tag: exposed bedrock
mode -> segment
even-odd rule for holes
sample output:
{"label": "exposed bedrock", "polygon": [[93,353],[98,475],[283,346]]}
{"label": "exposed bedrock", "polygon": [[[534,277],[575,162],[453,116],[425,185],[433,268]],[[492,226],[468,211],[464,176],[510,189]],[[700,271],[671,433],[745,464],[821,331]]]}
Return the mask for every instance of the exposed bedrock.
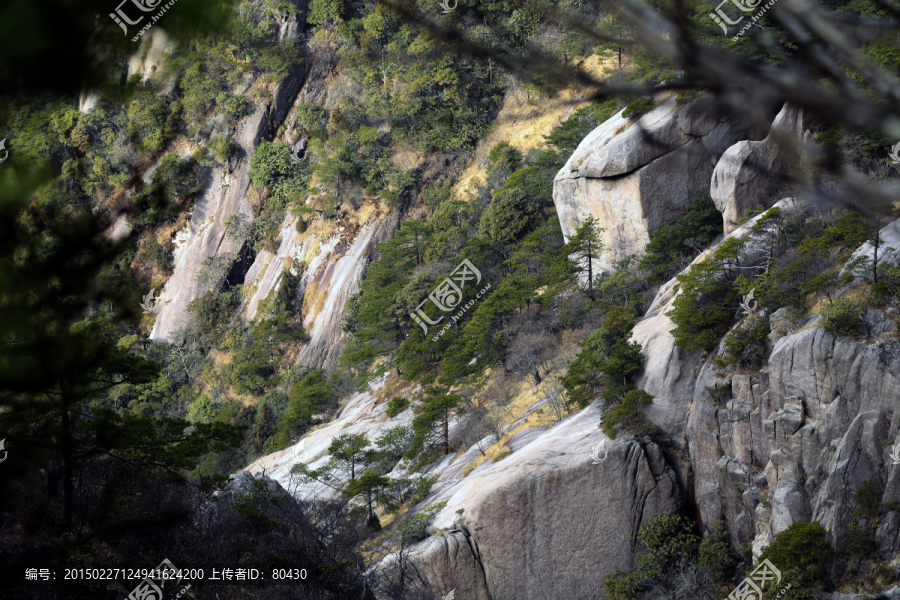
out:
{"label": "exposed bedrock", "polygon": [[[448,533],[427,539],[416,548],[418,561],[435,590],[443,594],[457,586],[457,598],[483,598],[488,592],[492,600],[535,600],[547,598],[594,598],[598,583],[607,572],[634,567],[635,532],[656,515],[678,513],[683,503],[675,472],[667,465],[659,446],[632,442],[613,444],[598,428],[600,408],[593,405],[539,435],[512,454],[496,462],[482,464],[465,478],[455,480],[424,501],[429,504],[447,499],[447,505],[437,516],[433,527]],[[590,452],[601,443],[600,456],[608,456],[597,465]],[[465,558],[467,546],[476,552],[477,564]],[[470,564],[467,569],[452,568],[454,564]],[[482,569],[486,592],[479,587]]]}
{"label": "exposed bedrock", "polygon": [[760,141],[742,140],[727,149],[717,163],[711,179],[710,195],[723,216],[725,232],[729,232],[736,228],[748,211],[762,207],[767,208],[773,200],[791,195],[790,172],[798,167],[804,160],[804,147],[813,141],[810,119],[801,108],[786,104],[776,117],[767,137]]}
{"label": "exposed bedrock", "polygon": [[[678,291],[676,277],[661,287],[645,316],[633,329],[630,339],[641,344],[645,358],[635,383],[637,387],[646,390],[654,399],[646,410],[648,417],[680,448],[697,443],[686,430],[692,402],[699,385],[698,375],[702,378],[700,370],[704,362],[700,353],[692,353],[675,345],[675,338],[670,332],[675,327],[667,313],[671,310]],[[724,239],[699,255],[685,270],[711,256],[726,238],[746,239],[747,260],[752,261],[754,256],[765,251],[768,232],[766,228],[755,228],[761,217],[757,216],[732,232]],[[787,214],[800,209],[800,203],[786,198],[775,204]]]}
{"label": "exposed bedrock", "polygon": [[700,192],[707,192],[715,161],[729,146],[749,135],[748,128],[727,115],[720,114],[713,103],[703,100],[680,106],[672,95],[631,125],[619,112],[588,135],[556,176],[553,195],[563,232],[567,239],[592,215],[603,229],[604,252],[594,267],[609,271],[618,260],[641,255],[652,233],[664,223],[672,222],[684,214]]}
{"label": "exposed bedrock", "polygon": [[[728,523],[735,546],[750,542],[756,555],[780,532],[799,519],[820,521],[838,543],[858,518],[853,514],[858,505],[855,493],[869,481],[879,493],[879,504],[900,499],[900,473],[889,457],[900,427],[900,340],[896,331],[897,305],[881,310],[867,309],[868,339],[860,340],[825,333],[816,314],[792,326],[784,324],[780,310],[769,316],[770,324],[783,330],[772,336],[775,344],[767,365],[757,374],[724,374],[713,362],[721,348],[706,361],[697,379],[687,433],[695,479],[695,494],[702,519],[706,527],[721,519]],[[885,558],[899,550],[900,514],[888,507],[875,534],[879,551]],[[709,388],[730,382],[730,391],[715,403]]]}

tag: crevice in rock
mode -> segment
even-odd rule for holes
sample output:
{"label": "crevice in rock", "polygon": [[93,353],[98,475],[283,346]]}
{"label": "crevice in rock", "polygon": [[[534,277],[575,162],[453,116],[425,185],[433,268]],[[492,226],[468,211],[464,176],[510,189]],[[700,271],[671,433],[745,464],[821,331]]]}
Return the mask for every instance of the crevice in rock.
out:
{"label": "crevice in rock", "polygon": [[493,600],[493,596],[487,581],[484,565],[483,565],[480,554],[478,551],[477,541],[466,531],[461,529],[460,531],[465,539],[469,549],[478,568],[480,578],[488,595],[488,599]]}

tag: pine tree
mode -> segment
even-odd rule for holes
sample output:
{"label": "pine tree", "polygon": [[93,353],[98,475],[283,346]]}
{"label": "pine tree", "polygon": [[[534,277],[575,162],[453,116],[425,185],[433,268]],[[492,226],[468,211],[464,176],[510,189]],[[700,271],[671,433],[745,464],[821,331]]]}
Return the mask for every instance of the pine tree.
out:
{"label": "pine tree", "polygon": [[449,425],[451,416],[457,409],[462,400],[460,396],[448,393],[446,388],[437,386],[426,389],[426,398],[423,403],[422,412],[413,420],[413,430],[415,435],[412,446],[406,455],[412,457],[425,450],[425,443],[436,436],[444,454],[448,455],[450,451],[449,434]]}
{"label": "pine tree", "polygon": [[329,446],[329,450],[331,466],[345,471],[348,479],[352,481],[356,479],[356,473],[359,467],[366,467],[375,455],[374,451],[367,451],[366,447],[370,444],[365,434],[343,434],[334,438]]}
{"label": "pine tree", "polygon": [[597,226],[597,221],[593,216],[589,216],[585,221],[576,231],[575,235],[571,237],[568,244],[570,251],[570,256],[576,265],[576,275],[586,280],[588,294],[591,300],[595,300],[594,289],[594,281],[596,277],[594,270],[594,262],[598,260],[605,246],[599,236],[604,230]]}
{"label": "pine tree", "polygon": [[262,401],[256,423],[251,433],[251,443],[256,451],[261,451],[266,441],[276,432],[275,427],[276,420],[272,409],[267,401]]}
{"label": "pine tree", "polygon": [[374,513],[374,505],[382,491],[390,484],[390,480],[386,477],[373,470],[368,470],[357,479],[352,480],[345,488],[341,494],[346,498],[363,497],[366,503],[367,509],[367,525],[376,530],[380,529],[380,523]]}

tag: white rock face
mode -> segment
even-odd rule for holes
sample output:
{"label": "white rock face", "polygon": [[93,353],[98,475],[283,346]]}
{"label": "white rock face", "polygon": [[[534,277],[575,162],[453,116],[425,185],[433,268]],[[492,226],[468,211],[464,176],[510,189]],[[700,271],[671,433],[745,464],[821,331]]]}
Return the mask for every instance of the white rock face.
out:
{"label": "white rock face", "polygon": [[[284,271],[284,267],[288,258],[292,259],[297,245],[296,217],[288,215],[282,225],[279,236],[280,243],[277,251],[274,255],[267,250],[263,249],[257,254],[251,267],[245,276],[245,283],[255,287],[255,291],[247,302],[245,321],[250,321],[256,318],[259,302],[279,287]],[[292,265],[292,270],[296,269],[297,265]]]}
{"label": "white rock face", "polygon": [[318,266],[311,263],[300,284],[307,288],[315,284],[319,293],[325,294],[320,307],[304,307],[304,323],[311,339],[302,347],[296,363],[329,370],[335,367],[342,351],[345,334],[340,328],[345,303],[351,295],[358,292],[365,268],[375,249],[376,244],[384,239],[395,226],[395,217],[384,220],[370,219],[353,236],[340,236],[335,242],[335,246]]}
{"label": "white rock face", "polygon": [[[900,220],[896,220],[879,231],[880,239],[878,254],[878,263],[889,262],[895,264],[900,264]],[[862,261],[861,265],[867,265],[870,270],[875,252],[874,245],[870,242],[866,242],[858,249],[853,254],[846,264],[851,266],[856,261]],[[846,265],[841,274],[844,275],[847,271]]]}
{"label": "white rock face", "polygon": [[95,109],[101,98],[99,92],[95,91],[82,91],[79,96],[79,111],[83,114],[89,114]]}
{"label": "white rock face", "polygon": [[[244,242],[225,235],[225,222],[231,215],[240,214],[248,220],[255,218],[255,211],[247,196],[250,185],[249,162],[264,135],[271,132],[283,121],[304,81],[305,71],[302,64],[294,67],[276,87],[273,100],[266,104],[254,104],[251,114],[243,119],[234,136],[240,148],[240,158],[232,170],[227,167],[201,168],[198,174],[198,184],[202,190],[196,200],[187,231],[179,233],[174,273],[167,282],[161,297],[163,308],[157,317],[150,335],[150,339],[171,342],[179,341],[181,331],[188,325],[190,317],[186,311],[189,303],[211,289],[213,283],[202,283],[195,280],[204,260],[210,257],[226,255],[236,256]],[[157,27],[153,27],[144,38],[141,52],[132,59],[138,61],[129,69],[146,68],[170,49],[164,33]],[[285,16],[279,26],[281,41],[293,40],[305,18],[305,11]],[[219,131],[223,123],[222,117],[216,117],[207,124],[213,130]],[[144,50],[144,44],[150,44],[149,50]]]}
{"label": "white rock face", "polygon": [[786,104],[776,117],[767,137],[761,141],[741,141],[727,149],[716,165],[711,181],[710,194],[717,207],[722,214],[726,233],[736,229],[739,221],[747,211],[762,207],[768,208],[773,200],[790,194],[791,189],[786,179],[790,170],[799,164],[803,158],[802,145],[811,143],[813,138],[809,130],[809,118],[805,119],[803,109]]}
{"label": "white rock face", "polygon": [[258,106],[238,131],[237,141],[246,154],[247,159],[239,161],[234,171],[229,173],[226,167],[201,169],[198,175],[198,184],[203,188],[195,203],[189,226],[189,235],[182,236],[183,241],[179,249],[174,272],[167,282],[160,298],[166,302],[157,317],[150,335],[150,339],[174,342],[179,338],[179,331],[188,325],[187,305],[210,289],[213,284],[198,282],[195,278],[206,258],[221,254],[236,254],[243,243],[225,234],[225,221],[230,215],[240,213],[250,220],[255,216],[252,206],[246,196],[250,185],[249,170],[249,158],[252,154],[266,124],[266,108]]}
{"label": "white rock face", "polygon": [[[351,396],[336,417],[326,425],[307,434],[295,444],[282,451],[265,456],[250,464],[245,470],[255,474],[261,472],[276,481],[296,497],[305,498],[334,493],[325,485],[298,485],[296,479],[292,480],[290,471],[294,464],[303,462],[312,468],[318,468],[328,461],[328,448],[333,438],[343,434],[366,434],[372,443],[388,428],[410,424],[414,416],[412,407],[392,418],[386,416],[387,400],[380,392],[386,381],[386,376],[371,385],[372,392],[355,393]],[[415,387],[395,391],[391,395],[400,395],[410,399],[417,393],[419,388]]]}
{"label": "white rock face", "polygon": [[160,68],[167,57],[175,51],[177,45],[157,23],[142,36],[138,52],[129,57],[127,77],[130,77],[135,74],[140,74],[143,82],[153,76],[154,72]]}
{"label": "white rock face", "polygon": [[589,216],[595,217],[602,228],[605,251],[594,266],[600,271],[612,269],[617,260],[640,256],[652,233],[664,223],[672,222],[684,213],[698,194],[707,190],[715,159],[727,147],[746,135],[746,129],[718,114],[711,103],[702,101],[680,106],[672,96],[631,125],[619,113],[601,125],[585,138],[555,178],[553,195],[563,232],[567,240]]}
{"label": "white rock face", "polygon": [[[530,442],[496,463],[484,464],[463,479],[451,478],[451,482],[423,504],[447,500],[447,506],[437,515],[432,528],[450,532],[427,540],[416,548],[422,569],[435,589],[446,592],[458,585],[458,598],[486,598],[480,574],[493,600],[536,600],[546,598],[592,598],[596,593],[596,584],[607,572],[633,567],[634,535],[641,525],[660,514],[678,512],[682,503],[674,472],[666,464],[657,445],[628,442],[615,445],[599,430],[600,410],[595,404],[534,437]],[[465,552],[474,552],[480,563],[463,572],[452,569],[452,563],[471,564]],[[595,465],[590,452],[601,442],[608,451],[607,459]]]}

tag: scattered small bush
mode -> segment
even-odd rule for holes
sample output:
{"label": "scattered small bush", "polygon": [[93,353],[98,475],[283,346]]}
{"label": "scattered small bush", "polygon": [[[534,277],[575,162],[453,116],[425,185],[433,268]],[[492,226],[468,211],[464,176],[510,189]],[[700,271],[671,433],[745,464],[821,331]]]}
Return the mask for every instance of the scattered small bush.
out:
{"label": "scattered small bush", "polygon": [[880,302],[885,300],[892,296],[900,296],[900,266],[891,264],[879,264],[878,269],[878,279],[871,287],[869,293],[869,298],[875,302]]}
{"label": "scattered small bush", "polygon": [[833,553],[828,534],[824,527],[817,522],[795,521],[785,530],[777,534],[773,542],[763,550],[759,560],[768,559],[783,572],[795,570],[805,578],[820,580],[825,578]]}
{"label": "scattered small bush", "polygon": [[843,297],[835,300],[833,304],[822,313],[822,327],[826,332],[839,335],[849,336],[853,336],[862,332],[865,326],[864,315],[865,308],[859,304],[848,298]]}
{"label": "scattered small bush", "polygon": [[236,153],[238,149],[238,144],[232,139],[228,137],[217,137],[210,144],[210,148],[220,162],[227,163]]}
{"label": "scattered small bush", "polygon": [[613,439],[618,433],[617,429],[623,426],[639,435],[648,435],[656,431],[655,426],[643,415],[642,406],[652,401],[652,396],[643,390],[630,390],[625,394],[624,399],[617,407],[603,416],[603,432]]}
{"label": "scattered small bush", "polygon": [[725,338],[725,347],[726,351],[724,357],[726,365],[735,365],[739,367],[749,367],[755,369],[761,369],[768,356],[767,343],[770,330],[766,318],[756,318],[749,322],[746,327],[738,327],[732,330]]}
{"label": "scattered small bush", "polygon": [[651,98],[639,98],[627,104],[622,114],[623,118],[635,120],[644,114],[652,110],[655,106],[655,101]]}
{"label": "scattered small bush", "polygon": [[698,95],[697,90],[679,90],[676,96],[676,102],[678,105],[687,104],[697,99]]}
{"label": "scattered small bush", "polygon": [[386,410],[387,415],[392,418],[403,412],[410,404],[408,400],[400,396],[396,396],[388,402],[388,406]]}
{"label": "scattered small bush", "polygon": [[716,406],[720,408],[724,408],[727,402],[731,397],[732,390],[730,381],[724,383],[712,386],[706,388]]}

